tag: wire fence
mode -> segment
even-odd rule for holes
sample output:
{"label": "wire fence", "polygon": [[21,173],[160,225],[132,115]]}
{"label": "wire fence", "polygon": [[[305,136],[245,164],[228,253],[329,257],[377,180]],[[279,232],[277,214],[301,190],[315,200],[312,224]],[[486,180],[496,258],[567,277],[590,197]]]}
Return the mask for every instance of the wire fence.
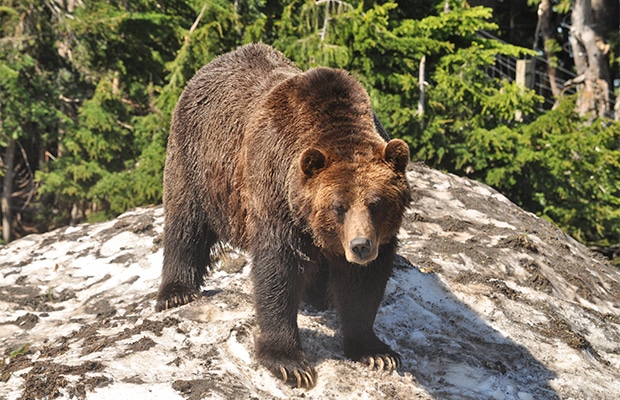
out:
{"label": "wire fence", "polygon": [[[548,61],[543,57],[533,56],[523,58],[531,62],[529,69],[530,76],[528,82],[528,87],[544,98],[544,102],[540,106],[541,110],[548,110],[552,108],[556,101],[552,93],[548,69]],[[495,64],[487,67],[486,72],[490,77],[500,79],[506,79],[512,82],[517,79],[517,58],[504,55],[497,55]],[[556,65],[555,70],[555,83],[562,91],[564,95],[572,94],[576,92],[575,86],[571,86],[565,87],[566,82],[575,78],[576,74],[571,71]],[[483,37],[501,41],[502,40],[486,32],[482,31],[478,33]],[[611,89],[609,95],[611,109],[613,109],[615,95]]]}
{"label": "wire fence", "polygon": [[[532,64],[529,68],[529,73],[531,74],[529,87],[535,91],[536,93],[544,98],[544,102],[541,104],[541,108],[547,110],[552,108],[556,101],[553,95],[549,78],[547,60],[541,57],[529,57],[528,59]],[[490,77],[500,79],[506,79],[512,82],[517,78],[517,59],[506,55],[497,55],[495,64],[487,67],[487,73]],[[556,71],[555,82],[558,87],[563,88],[565,83],[569,80],[574,78],[575,74],[565,69],[556,67]],[[576,89],[573,87],[569,87],[562,91],[565,95],[575,93]]]}

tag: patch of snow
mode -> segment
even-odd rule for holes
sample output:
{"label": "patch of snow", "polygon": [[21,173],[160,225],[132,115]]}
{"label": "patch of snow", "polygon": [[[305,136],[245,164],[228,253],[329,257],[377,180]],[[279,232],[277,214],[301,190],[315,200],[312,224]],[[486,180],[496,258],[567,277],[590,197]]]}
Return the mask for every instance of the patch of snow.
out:
{"label": "patch of snow", "polygon": [[[305,351],[320,376],[314,389],[307,391],[290,388],[257,364],[253,350],[255,327],[249,262],[238,274],[215,270],[205,282],[205,297],[185,306],[159,313],[153,310],[163,255],[159,237],[163,224],[162,207],[131,210],[114,221],[66,228],[42,235],[32,235],[0,248],[0,348],[7,372],[0,386],[0,399],[17,399],[33,385],[30,373],[36,363],[49,363],[41,376],[51,383],[61,382],[55,398],[67,398],[82,384],[88,399],[185,399],[189,398],[328,399],[501,399],[506,400],[615,399],[620,391],[620,273],[542,220],[520,210],[483,185],[418,166],[409,171],[410,182],[420,198],[406,216],[399,252],[414,265],[400,265],[389,280],[375,326],[378,335],[402,355],[402,370],[388,374],[371,371],[344,358],[336,313],[301,310],[298,319]],[[22,356],[8,356],[28,342],[31,348]],[[66,368],[86,367],[85,372],[67,372]]]}

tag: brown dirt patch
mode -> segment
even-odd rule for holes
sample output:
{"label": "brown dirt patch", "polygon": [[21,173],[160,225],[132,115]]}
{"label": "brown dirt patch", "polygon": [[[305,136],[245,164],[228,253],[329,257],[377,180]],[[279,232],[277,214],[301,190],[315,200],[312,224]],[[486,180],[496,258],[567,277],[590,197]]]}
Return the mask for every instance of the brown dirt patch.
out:
{"label": "brown dirt patch", "polygon": [[[19,399],[47,399],[62,396],[70,398],[85,398],[87,391],[92,391],[94,388],[106,386],[111,383],[110,379],[103,376],[92,376],[92,373],[103,371],[104,365],[99,362],[88,361],[76,366],[69,366],[57,364],[51,361],[37,361],[32,364],[32,368],[25,376],[24,391]],[[80,379],[68,379],[67,376],[76,376]],[[86,376],[87,372],[91,375]]]}

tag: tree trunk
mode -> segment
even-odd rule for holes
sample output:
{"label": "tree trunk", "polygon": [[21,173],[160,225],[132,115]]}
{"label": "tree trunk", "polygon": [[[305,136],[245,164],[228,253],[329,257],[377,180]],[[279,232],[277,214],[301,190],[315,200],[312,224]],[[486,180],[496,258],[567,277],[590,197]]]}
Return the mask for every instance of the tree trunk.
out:
{"label": "tree trunk", "polygon": [[552,50],[551,41],[554,40],[553,27],[551,23],[552,11],[552,0],[542,0],[539,6],[538,13],[538,22],[537,33],[541,36],[544,51],[547,62],[547,73],[548,75],[550,88],[553,96],[556,100],[559,99],[561,92],[556,80],[556,73],[555,62],[553,59],[554,54]]}
{"label": "tree trunk", "polygon": [[427,56],[423,55],[420,61],[419,70],[419,97],[418,106],[417,110],[418,116],[423,117],[424,113],[425,105],[425,69],[426,57]]}
{"label": "tree trunk", "polygon": [[11,197],[13,190],[14,156],[15,158],[16,140],[10,139],[7,147],[5,151],[5,173],[3,179],[3,185],[2,194],[0,199],[2,215],[2,225],[3,239],[5,243],[10,242],[12,235],[12,208],[11,210],[12,204]]}
{"label": "tree trunk", "polygon": [[[577,107],[579,114],[583,116],[589,115],[593,117],[599,117],[606,116],[610,110],[609,88],[610,74],[604,51],[606,47],[603,38],[597,34],[594,27],[597,23],[594,19],[591,0],[575,0],[572,16],[572,24],[571,28],[573,56],[579,80],[574,78],[573,82],[579,82],[578,90],[579,96]],[[600,8],[597,15],[604,14]]]}

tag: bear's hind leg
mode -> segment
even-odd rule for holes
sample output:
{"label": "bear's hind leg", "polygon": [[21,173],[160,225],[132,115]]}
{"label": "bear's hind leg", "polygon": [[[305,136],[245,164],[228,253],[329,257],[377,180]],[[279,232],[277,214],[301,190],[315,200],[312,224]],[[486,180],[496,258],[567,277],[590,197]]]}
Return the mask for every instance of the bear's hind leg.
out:
{"label": "bear's hind leg", "polygon": [[211,247],[217,242],[217,236],[210,230],[208,226],[197,218],[193,219],[186,217],[197,214],[186,214],[179,217],[175,215],[167,215],[164,231],[164,258],[161,282],[157,298],[156,310],[159,311],[187,304],[198,297],[211,261],[210,256]]}
{"label": "bear's hind leg", "polygon": [[308,277],[304,279],[305,283],[303,293],[303,301],[308,305],[312,306],[318,311],[323,311],[329,309],[329,301],[327,293],[328,291],[328,286],[329,271],[324,262],[321,262],[319,266],[317,266],[315,271],[307,271]]}
{"label": "bear's hind leg", "polygon": [[383,297],[385,286],[392,270],[391,258],[381,260],[381,254],[378,259],[366,266],[350,264],[334,266],[330,271],[330,294],[338,313],[344,338],[344,351],[346,356],[352,360],[364,363],[377,370],[391,371],[399,367],[401,360],[400,355],[379,339],[376,335],[373,327],[377,311]]}

